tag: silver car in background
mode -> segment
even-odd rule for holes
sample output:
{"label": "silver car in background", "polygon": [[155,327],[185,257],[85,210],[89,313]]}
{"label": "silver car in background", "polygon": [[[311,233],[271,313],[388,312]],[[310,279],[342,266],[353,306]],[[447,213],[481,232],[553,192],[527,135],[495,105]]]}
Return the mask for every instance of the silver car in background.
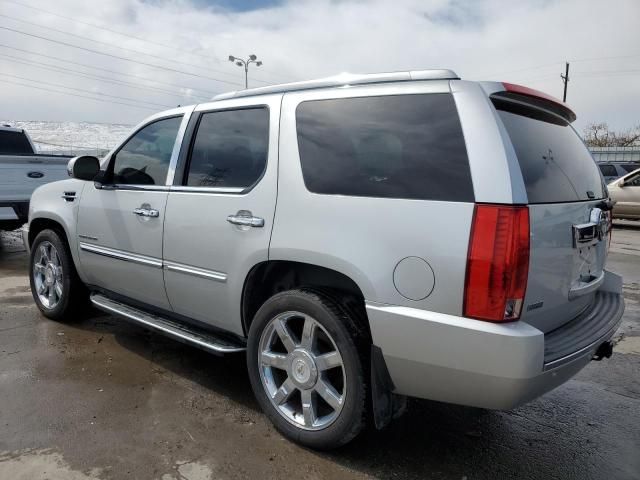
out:
{"label": "silver car in background", "polygon": [[463,81],[448,69],[366,75],[351,75],[224,94],[208,103],[165,111],[144,121],[99,164],[94,157],[79,157],[69,163],[71,179],[43,186],[33,194],[25,240],[31,251],[31,285],[36,305],[49,318],[74,320],[83,301],[216,353],[246,352],[249,378],[260,405],[282,434],[312,448],[333,448],[354,439],[369,418],[380,429],[401,409],[405,395],[491,409],[511,409],[567,381],[593,358],[607,357],[624,309],[620,277],[605,271],[612,207],[599,170],[571,125],[576,116],[567,106],[539,92],[509,83]]}

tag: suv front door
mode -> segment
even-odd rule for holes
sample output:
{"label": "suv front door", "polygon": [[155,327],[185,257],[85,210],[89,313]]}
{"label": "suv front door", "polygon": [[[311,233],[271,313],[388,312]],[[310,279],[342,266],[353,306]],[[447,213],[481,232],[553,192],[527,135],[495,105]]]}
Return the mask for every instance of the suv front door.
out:
{"label": "suv front door", "polygon": [[242,335],[243,331],[240,310],[242,290],[245,278],[253,266],[268,259],[268,250],[275,207],[277,188],[278,130],[281,95],[263,96],[257,106],[254,99],[222,101],[198,106],[194,112],[188,131],[193,131],[189,152],[182,152],[176,177],[168,197],[164,235],[164,253],[165,283],[169,300],[175,312],[198,321]]}
{"label": "suv front door", "polygon": [[182,136],[188,120],[189,109],[181,108],[154,118],[135,132],[109,159],[101,188],[85,187],[80,201],[77,226],[80,264],[90,284],[131,299],[165,309],[170,310],[164,287],[162,265],[162,234],[168,187],[179,151]]}

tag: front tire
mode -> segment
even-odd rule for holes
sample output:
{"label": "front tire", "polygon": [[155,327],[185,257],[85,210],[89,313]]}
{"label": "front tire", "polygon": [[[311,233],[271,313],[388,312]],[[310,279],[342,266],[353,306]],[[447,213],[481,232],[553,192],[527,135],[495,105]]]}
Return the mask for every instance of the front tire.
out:
{"label": "front tire", "polygon": [[265,302],[257,313],[250,328],[247,355],[249,376],[254,393],[263,410],[281,433],[292,440],[311,448],[328,449],[344,445],[355,437],[365,425],[367,386],[364,368],[366,347],[362,332],[339,302],[321,292],[308,289],[300,289],[278,293]]}
{"label": "front tire", "polygon": [[58,232],[46,228],[37,235],[31,247],[29,275],[32,294],[36,304],[44,316],[54,320],[72,320],[74,314],[79,313],[88,302],[88,291],[78,276],[73,261],[68,245]]}

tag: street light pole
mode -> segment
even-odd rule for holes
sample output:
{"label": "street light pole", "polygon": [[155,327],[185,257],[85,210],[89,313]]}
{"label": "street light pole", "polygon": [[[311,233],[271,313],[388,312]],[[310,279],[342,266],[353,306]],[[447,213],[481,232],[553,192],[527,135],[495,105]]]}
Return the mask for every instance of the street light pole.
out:
{"label": "street light pole", "polygon": [[230,55],[227,59],[231,62],[234,62],[237,66],[244,67],[245,75],[245,89],[248,89],[248,73],[249,65],[254,62],[257,67],[262,66],[262,62],[257,60],[257,55],[251,54],[248,59],[244,59]]}

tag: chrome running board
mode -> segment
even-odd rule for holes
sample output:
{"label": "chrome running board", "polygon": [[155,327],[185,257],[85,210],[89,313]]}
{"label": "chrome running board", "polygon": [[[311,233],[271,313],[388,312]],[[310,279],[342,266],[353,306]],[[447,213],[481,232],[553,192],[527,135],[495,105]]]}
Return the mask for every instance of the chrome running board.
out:
{"label": "chrome running board", "polygon": [[240,352],[245,351],[246,347],[239,342],[235,343],[228,339],[223,338],[210,331],[181,323],[135,308],[94,292],[90,297],[92,304],[101,310],[118,315],[149,328],[159,331],[176,339],[199,347],[205,350],[218,354]]}

